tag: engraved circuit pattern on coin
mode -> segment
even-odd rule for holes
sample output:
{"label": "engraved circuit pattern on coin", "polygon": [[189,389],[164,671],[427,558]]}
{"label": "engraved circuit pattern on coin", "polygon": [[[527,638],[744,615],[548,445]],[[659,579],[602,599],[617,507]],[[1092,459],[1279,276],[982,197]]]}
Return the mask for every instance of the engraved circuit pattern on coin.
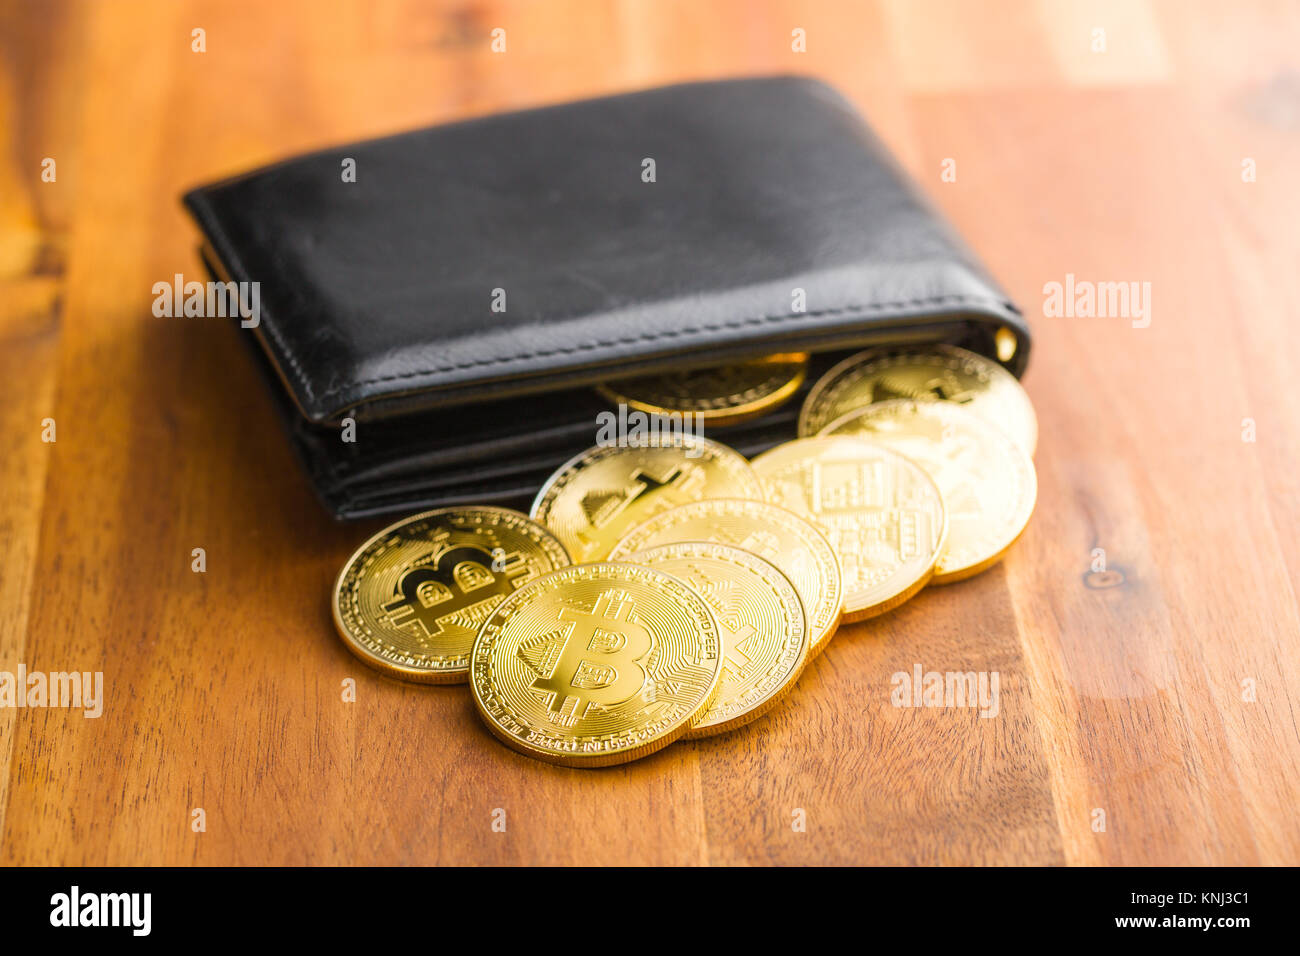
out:
{"label": "engraved circuit pattern on coin", "polygon": [[480,626],[494,607],[523,584],[570,563],[566,550],[548,530],[517,511],[487,506],[441,509],[412,516],[383,529],[363,544],[346,563],[336,583],[333,605],[334,620],[344,643],[364,662],[403,679],[428,683],[455,683],[467,680],[470,650]]}
{"label": "engraved circuit pattern on coin", "polygon": [[1019,381],[999,364],[983,356],[955,346],[933,345],[896,347],[871,350],[851,356],[827,371],[812,387],[800,412],[799,436],[811,436],[823,431],[831,422],[860,407],[889,400],[943,401],[962,405],[1002,429],[1032,455],[1037,443],[1037,419],[1031,403]]}
{"label": "engraved circuit pattern on coin", "polygon": [[629,554],[676,542],[705,540],[728,544],[756,554],[778,567],[791,581],[799,595],[806,614],[810,640],[810,658],[821,652],[837,628],[843,612],[844,590],[840,560],[824,534],[805,519],[787,509],[765,502],[736,499],[707,499],[665,511],[631,530],[614,548],[610,560],[626,560]]}
{"label": "engraved circuit pattern on coin", "polygon": [[684,582],[707,601],[713,610],[722,634],[723,660],[722,676],[715,699],[685,735],[692,739],[725,732],[748,723],[770,710],[796,680],[806,661],[809,647],[803,606],[793,585],[774,565],[745,550],[712,542],[678,542],[629,555],[626,561],[662,570]]}
{"label": "engraved circuit pattern on coin", "polygon": [[841,560],[845,592],[845,620],[853,621],[875,616],[901,604],[918,591],[931,576],[947,532],[944,504],[938,487],[922,467],[887,448],[852,437],[814,437],[788,442],[760,455],[751,463],[763,482],[768,500],[806,517],[824,532]]}
{"label": "engraved circuit pattern on coin", "polygon": [[569,460],[543,485],[531,507],[531,516],[551,530],[567,549],[576,563],[602,560],[626,531],[656,514],[676,506],[707,497],[763,498],[762,485],[743,456],[721,444],[701,437],[667,436],[638,445],[595,447]]}
{"label": "engraved circuit pattern on coin", "polygon": [[930,473],[942,491],[948,511],[949,535],[933,579],[936,584],[956,582],[994,565],[1019,537],[1029,521],[1037,498],[1035,466],[1021,446],[989,422],[962,407],[945,403],[904,401],[900,400],[861,408],[835,421],[826,430],[827,434],[860,436],[886,445],[915,460]]}
{"label": "engraved circuit pattern on coin", "polygon": [[485,623],[474,645],[471,684],[475,705],[491,731],[506,744],[535,758],[573,766],[601,766],[628,761],[656,751],[677,738],[703,713],[715,695],[722,669],[722,646],[717,622],[706,601],[682,582],[656,569],[621,563],[577,565],[537,579],[501,603]]}
{"label": "engraved circuit pattern on coin", "polygon": [[804,383],[808,366],[807,353],[785,353],[712,369],[672,372],[621,380],[597,387],[601,394],[614,403],[651,414],[665,415],[686,413],[699,415],[710,425],[723,426],[737,423],[774,409],[790,399]]}

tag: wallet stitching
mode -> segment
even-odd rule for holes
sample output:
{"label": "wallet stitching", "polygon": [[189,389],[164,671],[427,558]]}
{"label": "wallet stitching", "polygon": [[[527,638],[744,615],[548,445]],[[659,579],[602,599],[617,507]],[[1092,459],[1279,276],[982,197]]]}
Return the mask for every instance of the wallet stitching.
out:
{"label": "wallet stitching", "polygon": [[[1020,314],[1014,303],[996,298],[961,294],[948,294],[907,300],[879,302],[798,313],[775,314],[647,333],[517,354],[445,365],[409,372],[375,377],[335,388],[314,395],[298,364],[286,349],[285,354],[307,395],[323,402],[343,393],[377,383],[403,380],[462,369],[510,364],[528,359],[575,353],[629,344],[696,335],[725,329],[834,315],[849,315],[876,310],[932,305],[947,302],[978,303],[1003,307]],[[277,334],[276,339],[283,349],[283,343]]]}

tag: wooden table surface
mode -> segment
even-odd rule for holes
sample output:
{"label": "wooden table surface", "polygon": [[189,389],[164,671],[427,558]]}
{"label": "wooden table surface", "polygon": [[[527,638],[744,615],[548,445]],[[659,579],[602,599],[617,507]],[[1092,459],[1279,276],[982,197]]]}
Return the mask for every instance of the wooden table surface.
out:
{"label": "wooden table surface", "polygon": [[[1279,864],[1300,862],[1300,611],[1300,406],[1288,399],[1300,374],[1300,69],[1300,8],[1294,3],[1072,2],[661,2],[370,2],[3,2],[0,33],[0,670],[103,671],[107,698],[99,720],[70,709],[0,709],[0,862],[25,864],[678,863]],[[503,748],[480,725],[465,689],[406,686],[361,667],[333,633],[327,595],[341,562],[379,523],[335,525],[313,498],[236,336],[223,322],[152,317],[153,282],[199,273],[194,230],[177,204],[183,188],[306,149],[482,113],[682,80],[784,71],[818,74],[846,92],[1028,313],[1037,336],[1026,383],[1040,417],[1038,512],[1003,565],[962,585],[930,590],[882,620],[844,628],[781,707],[752,728],[600,772],[550,767]],[[998,672],[999,714],[891,706],[891,674],[924,670]],[[1152,318],[1044,316],[1045,284],[1149,281]],[[490,51],[494,27],[506,28],[506,53]],[[206,573],[191,571],[193,548],[206,550]],[[192,52],[192,29],[206,30],[206,53]],[[793,29],[806,30],[806,53],[791,51]]]}

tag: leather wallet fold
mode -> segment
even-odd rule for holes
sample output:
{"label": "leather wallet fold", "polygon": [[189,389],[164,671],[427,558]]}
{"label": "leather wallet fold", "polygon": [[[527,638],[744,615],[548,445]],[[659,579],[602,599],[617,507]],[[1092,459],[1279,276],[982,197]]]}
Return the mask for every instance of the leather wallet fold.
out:
{"label": "leather wallet fold", "polygon": [[[257,326],[241,330],[270,383],[289,433],[325,505],[339,518],[361,517],[456,503],[525,503],[553,469],[595,441],[597,415],[610,405],[591,386],[649,372],[709,367],[777,352],[813,352],[809,381],[848,351],[876,344],[949,341],[996,358],[1009,330],[1015,346],[1003,364],[1019,375],[1028,356],[1029,332],[1021,314],[901,172],[850,105],[826,85],[805,78],[776,77],[690,84],[476,119],[314,153],[187,193],[183,200],[203,232],[208,270],[220,280],[259,283]],[[801,394],[766,416],[709,434],[749,455],[793,436]]]}

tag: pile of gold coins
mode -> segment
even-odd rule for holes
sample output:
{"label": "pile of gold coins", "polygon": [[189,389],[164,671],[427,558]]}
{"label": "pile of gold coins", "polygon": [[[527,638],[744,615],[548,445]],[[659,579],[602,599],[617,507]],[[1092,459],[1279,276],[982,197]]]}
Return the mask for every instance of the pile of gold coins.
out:
{"label": "pile of gold coins", "polygon": [[[681,430],[592,448],[562,465],[540,490],[528,515],[498,507],[449,507],[409,517],[375,534],[349,559],[336,584],[333,615],[346,645],[364,661],[392,675],[422,683],[469,683],[478,712],[498,739],[531,757],[586,768],[620,763],[653,753],[681,737],[700,738],[739,728],[773,708],[844,621],[860,621],[895,608],[926,586],[963,580],[995,564],[1025,528],[1035,503],[1036,419],[1028,397],[1014,377],[988,358],[952,346],[879,348],[852,356],[830,369],[810,389],[799,416],[798,436],[750,460],[719,442]],[[720,426],[769,412],[798,393],[807,372],[807,356],[796,353],[714,370],[626,381],[601,391],[612,401],[679,422],[682,416]]]}

